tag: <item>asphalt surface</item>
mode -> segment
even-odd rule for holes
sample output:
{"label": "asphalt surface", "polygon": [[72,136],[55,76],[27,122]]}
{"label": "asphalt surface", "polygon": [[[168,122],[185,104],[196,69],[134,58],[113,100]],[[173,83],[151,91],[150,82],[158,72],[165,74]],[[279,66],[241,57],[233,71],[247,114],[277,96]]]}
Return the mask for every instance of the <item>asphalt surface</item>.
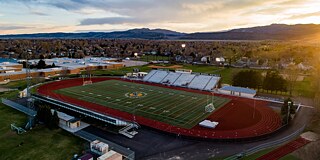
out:
{"label": "asphalt surface", "polygon": [[297,130],[301,128],[308,123],[314,113],[314,109],[309,107],[302,107],[288,128],[276,134],[271,136],[266,139],[252,142],[218,142],[203,140],[188,139],[180,137],[176,135],[172,135],[148,128],[143,127],[138,130],[139,134],[132,139],[127,138],[122,135],[114,134],[98,129],[94,127],[89,127],[84,130],[86,131],[95,134],[110,141],[111,141],[135,151],[136,159],[160,160],[161,159],[186,159],[190,160],[195,159],[195,160],[212,158],[219,157],[224,157],[236,154],[261,144],[280,139],[295,132]]}

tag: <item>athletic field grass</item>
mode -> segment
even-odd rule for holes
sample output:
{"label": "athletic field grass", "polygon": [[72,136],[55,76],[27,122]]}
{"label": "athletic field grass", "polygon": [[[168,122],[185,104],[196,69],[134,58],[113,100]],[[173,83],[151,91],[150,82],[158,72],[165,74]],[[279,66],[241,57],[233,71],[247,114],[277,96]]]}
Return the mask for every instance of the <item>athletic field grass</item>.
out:
{"label": "athletic field grass", "polygon": [[[61,129],[50,130],[42,125],[38,125],[32,129],[23,134],[19,135],[10,129],[10,124],[15,123],[18,127],[23,127],[27,121],[27,116],[24,114],[0,103],[0,160],[62,160],[71,159],[74,154],[80,154],[84,148],[83,145],[87,143],[83,140]],[[18,94],[18,91],[12,91],[10,92],[1,92],[0,97],[5,98],[16,98]]]}
{"label": "athletic field grass", "polygon": [[229,102],[229,99],[214,96],[206,95],[183,91],[159,87],[141,84],[126,82],[118,80],[106,80],[108,81],[99,82],[84,86],[78,86],[56,90],[55,92],[61,94],[82,100],[94,103],[122,111],[163,122],[172,125],[185,128],[191,128],[196,125],[201,121],[207,118],[211,113],[205,111],[206,106],[212,103],[216,109],[224,105]]}

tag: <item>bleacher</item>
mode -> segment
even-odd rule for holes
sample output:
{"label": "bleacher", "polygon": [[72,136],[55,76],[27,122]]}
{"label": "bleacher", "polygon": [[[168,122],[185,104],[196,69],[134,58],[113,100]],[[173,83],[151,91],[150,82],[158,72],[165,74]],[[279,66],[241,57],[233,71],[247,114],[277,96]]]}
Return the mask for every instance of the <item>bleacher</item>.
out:
{"label": "bleacher", "polygon": [[143,82],[144,81],[155,83],[159,83],[169,85],[177,86],[195,89],[211,91],[215,88],[217,84],[220,79],[220,77],[209,75],[203,75],[188,73],[182,73],[172,72],[160,70],[152,70],[143,78]]}
{"label": "bleacher", "polygon": [[188,86],[190,88],[194,89],[198,89],[203,90],[211,79],[213,77],[211,76],[203,75],[199,75],[197,76],[196,76]]}
{"label": "bleacher", "polygon": [[160,83],[169,73],[168,71],[157,70],[156,73],[151,76],[148,80],[150,82],[156,83]]}
{"label": "bleacher", "polygon": [[209,91],[216,87],[216,86],[218,83],[220,79],[220,77],[218,77],[212,76],[212,77],[206,85],[203,90],[208,90]]}
{"label": "bleacher", "polygon": [[143,79],[143,81],[147,81],[158,71],[156,70],[151,70]]}
{"label": "bleacher", "polygon": [[170,72],[161,82],[161,83],[170,85],[174,83],[179,77],[182,73],[180,73]]}
{"label": "bleacher", "polygon": [[187,87],[190,83],[195,77],[197,75],[186,73],[182,73],[182,75],[175,81],[173,85],[176,86]]}

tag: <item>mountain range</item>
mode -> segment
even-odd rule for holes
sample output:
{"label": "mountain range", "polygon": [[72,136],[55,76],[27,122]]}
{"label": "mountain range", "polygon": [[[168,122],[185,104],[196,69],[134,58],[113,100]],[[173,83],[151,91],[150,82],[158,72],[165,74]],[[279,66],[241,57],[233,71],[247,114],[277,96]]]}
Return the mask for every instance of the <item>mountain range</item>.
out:
{"label": "mountain range", "polygon": [[272,25],[244,28],[234,29],[226,31],[216,32],[207,32],[187,33],[183,33],[169,30],[161,29],[151,29],[145,28],[137,29],[133,29],[125,31],[103,32],[70,33],[56,32],[58,33],[47,33],[25,34],[0,35],[0,39],[54,39],[58,38],[63,39],[71,39],[94,38],[119,39],[137,39],[160,40],[307,40],[320,39],[320,25],[314,24],[298,24],[294,25],[278,24],[270,24]]}

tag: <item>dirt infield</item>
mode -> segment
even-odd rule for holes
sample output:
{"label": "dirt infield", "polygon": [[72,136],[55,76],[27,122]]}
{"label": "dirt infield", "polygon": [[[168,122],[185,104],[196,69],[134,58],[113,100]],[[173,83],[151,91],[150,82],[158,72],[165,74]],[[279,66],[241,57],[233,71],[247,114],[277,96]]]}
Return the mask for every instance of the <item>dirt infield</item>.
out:
{"label": "dirt infield", "polygon": [[[164,131],[180,135],[195,137],[218,139],[234,139],[255,137],[271,133],[276,130],[281,126],[281,121],[279,115],[272,110],[271,108],[267,107],[268,102],[237,97],[215,94],[215,96],[225,97],[231,99],[232,99],[229,103],[219,109],[210,115],[208,119],[219,122],[219,125],[214,129],[205,128],[198,125],[190,129],[181,128],[157,121],[139,116],[135,116],[136,120],[140,125],[144,125]],[[132,121],[135,117],[128,113],[102,106],[97,104],[75,99],[70,97],[58,94],[53,92],[55,90],[75,86],[82,85],[82,79],[71,79],[67,80],[54,82],[43,85],[38,88],[38,93],[42,95],[46,96],[89,109],[103,114],[110,115]],[[156,86],[197,93],[211,95],[211,93],[203,91],[177,87],[167,86],[159,84],[154,84],[138,81],[133,83],[137,83]],[[93,83],[112,79],[127,81],[119,78],[92,78]]]}

